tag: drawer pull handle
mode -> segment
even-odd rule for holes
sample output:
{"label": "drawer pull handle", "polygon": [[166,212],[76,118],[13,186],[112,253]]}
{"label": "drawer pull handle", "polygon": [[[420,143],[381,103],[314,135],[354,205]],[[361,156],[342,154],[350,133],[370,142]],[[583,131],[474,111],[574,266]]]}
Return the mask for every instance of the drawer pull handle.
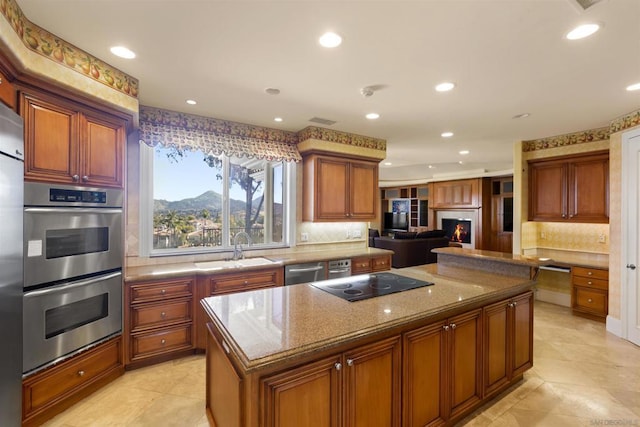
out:
{"label": "drawer pull handle", "polygon": [[166,344],[166,340],[164,339],[162,339],[161,342],[162,345],[165,345]]}
{"label": "drawer pull handle", "polygon": [[165,312],[161,312],[160,314],[161,318],[165,319],[164,318],[166,317],[166,313]]}
{"label": "drawer pull handle", "polygon": [[588,300],[589,303],[592,303],[593,301],[592,297],[591,299],[590,297]]}
{"label": "drawer pull handle", "polygon": [[77,373],[77,374],[79,377],[83,377],[85,375],[85,371],[83,370],[79,370]]}

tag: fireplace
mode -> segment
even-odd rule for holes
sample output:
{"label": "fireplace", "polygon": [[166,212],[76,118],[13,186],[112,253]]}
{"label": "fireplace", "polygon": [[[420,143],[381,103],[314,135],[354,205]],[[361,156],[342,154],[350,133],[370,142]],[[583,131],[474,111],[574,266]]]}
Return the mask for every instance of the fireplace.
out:
{"label": "fireplace", "polygon": [[445,234],[451,242],[459,243],[466,248],[475,248],[475,239],[477,218],[478,214],[476,210],[462,210],[458,211],[437,211],[436,216],[438,228],[445,230]]}

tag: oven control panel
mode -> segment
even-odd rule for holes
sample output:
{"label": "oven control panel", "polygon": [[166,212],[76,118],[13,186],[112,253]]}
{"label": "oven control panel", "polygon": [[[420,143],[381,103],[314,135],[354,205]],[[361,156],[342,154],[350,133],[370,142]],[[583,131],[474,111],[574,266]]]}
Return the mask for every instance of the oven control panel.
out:
{"label": "oven control panel", "polygon": [[49,192],[49,200],[52,202],[67,203],[71,202],[76,203],[106,203],[107,199],[107,194],[103,191],[91,191],[75,190],[51,188]]}

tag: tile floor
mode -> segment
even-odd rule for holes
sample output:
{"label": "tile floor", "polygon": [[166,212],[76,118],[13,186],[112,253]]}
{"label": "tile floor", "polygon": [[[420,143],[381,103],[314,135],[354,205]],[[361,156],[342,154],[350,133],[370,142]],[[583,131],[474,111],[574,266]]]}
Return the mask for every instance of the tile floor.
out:
{"label": "tile floor", "polygon": [[[569,309],[551,304],[536,302],[534,314],[534,367],[526,373],[523,381],[511,388],[460,423],[466,426],[551,426],[640,426],[640,348],[606,332],[603,323],[572,316]],[[208,426],[204,406],[205,369],[203,356],[194,356],[128,372],[120,378],[45,424],[49,427],[106,426]]]}

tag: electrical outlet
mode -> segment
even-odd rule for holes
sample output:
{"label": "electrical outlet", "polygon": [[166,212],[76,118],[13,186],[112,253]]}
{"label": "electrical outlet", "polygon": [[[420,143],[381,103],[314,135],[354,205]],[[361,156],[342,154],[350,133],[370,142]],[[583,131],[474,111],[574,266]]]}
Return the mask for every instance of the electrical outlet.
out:
{"label": "electrical outlet", "polygon": [[300,236],[302,242],[307,242],[309,239],[309,234],[305,232],[302,232]]}
{"label": "electrical outlet", "polygon": [[542,239],[546,239],[546,234],[543,230],[540,234],[540,238]]}
{"label": "electrical outlet", "polygon": [[601,243],[606,243],[606,236],[604,234],[600,234],[598,237],[598,242]]}
{"label": "electrical outlet", "polygon": [[352,231],[352,237],[355,238],[360,238],[361,236],[361,230],[357,229]]}

